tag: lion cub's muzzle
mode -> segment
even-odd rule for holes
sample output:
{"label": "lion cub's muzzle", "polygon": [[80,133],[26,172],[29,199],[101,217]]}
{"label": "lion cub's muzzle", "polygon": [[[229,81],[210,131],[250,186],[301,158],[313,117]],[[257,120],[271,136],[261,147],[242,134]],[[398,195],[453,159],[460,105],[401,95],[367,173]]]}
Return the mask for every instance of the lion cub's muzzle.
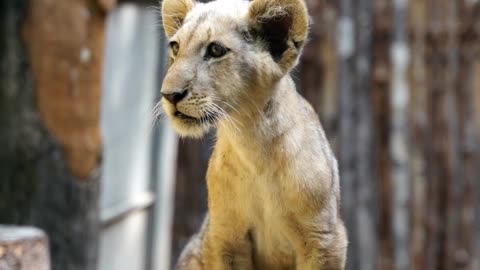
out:
{"label": "lion cub's muzzle", "polygon": [[174,106],[171,112],[171,116],[177,119],[193,124],[193,123],[202,124],[212,124],[218,119],[220,115],[216,112],[212,111],[204,111],[196,115],[189,115],[188,111],[183,113],[180,102],[184,101],[188,103],[189,99],[188,98],[190,91],[187,87],[180,91],[169,92],[171,93],[165,92],[161,92],[162,97],[169,103]]}
{"label": "lion cub's muzzle", "polygon": [[163,97],[171,103],[176,106],[177,104],[178,103],[184,99],[188,94],[188,89],[183,89],[182,91],[169,93],[161,93]]}

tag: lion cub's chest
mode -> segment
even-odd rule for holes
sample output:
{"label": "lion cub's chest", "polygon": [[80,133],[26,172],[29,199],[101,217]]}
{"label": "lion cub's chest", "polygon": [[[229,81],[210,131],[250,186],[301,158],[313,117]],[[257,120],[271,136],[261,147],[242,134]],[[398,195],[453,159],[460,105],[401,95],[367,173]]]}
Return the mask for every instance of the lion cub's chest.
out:
{"label": "lion cub's chest", "polygon": [[289,219],[292,215],[293,207],[291,200],[293,188],[291,179],[282,172],[282,167],[276,165],[275,160],[266,158],[260,163],[248,163],[240,157],[233,155],[214,154],[210,162],[207,180],[209,192],[209,210],[213,217],[224,220],[220,222],[236,228],[236,233],[243,234],[252,242],[253,257],[255,265],[255,270],[268,270],[275,269],[282,270],[295,269],[295,252],[292,241],[296,237],[292,237],[289,228],[292,224]]}
{"label": "lion cub's chest", "polygon": [[243,193],[244,200],[238,200],[235,206],[236,210],[240,213],[239,218],[244,218],[249,227],[249,231],[253,247],[256,270],[271,269],[294,269],[295,257],[294,250],[289,236],[288,227],[289,209],[285,202],[285,187],[283,187],[280,178],[270,175],[262,175],[258,176],[247,176],[241,180],[239,177],[235,188],[239,193]]}

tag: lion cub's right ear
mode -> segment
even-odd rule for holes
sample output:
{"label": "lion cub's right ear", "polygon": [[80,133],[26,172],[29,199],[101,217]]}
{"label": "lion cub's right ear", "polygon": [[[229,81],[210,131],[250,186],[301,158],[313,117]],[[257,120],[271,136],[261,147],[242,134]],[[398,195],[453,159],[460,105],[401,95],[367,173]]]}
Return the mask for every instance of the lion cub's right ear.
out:
{"label": "lion cub's right ear", "polygon": [[267,46],[269,51],[273,58],[279,65],[283,71],[287,71],[295,65],[297,61],[307,37],[309,25],[309,18],[306,5],[304,0],[252,0],[249,7],[248,20],[250,26],[259,36]]}
{"label": "lion cub's right ear", "polygon": [[162,18],[164,30],[166,34],[169,38],[173,36],[179,29],[183,24],[184,20],[188,13],[193,8],[195,4],[194,0],[164,0],[162,4]]}

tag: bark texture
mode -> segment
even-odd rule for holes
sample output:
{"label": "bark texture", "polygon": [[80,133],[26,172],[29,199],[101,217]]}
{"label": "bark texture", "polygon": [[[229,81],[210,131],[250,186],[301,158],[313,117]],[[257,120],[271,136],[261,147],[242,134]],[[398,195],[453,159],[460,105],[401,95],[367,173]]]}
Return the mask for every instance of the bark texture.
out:
{"label": "bark texture", "polygon": [[52,257],[52,270],[86,270],[95,269],[98,253],[99,220],[98,215],[99,175],[98,168],[100,155],[99,124],[99,102],[101,86],[101,60],[103,52],[103,24],[105,16],[95,1],[87,0],[64,1],[60,0],[51,1],[41,0],[30,1],[14,0],[0,2],[0,66],[0,173],[0,223],[34,225],[44,230],[50,237],[50,249]]}
{"label": "bark texture", "polygon": [[92,0],[59,1],[38,0],[30,2],[23,30],[23,35],[35,86],[35,100],[40,116],[46,127],[49,131],[63,147],[70,170],[77,178],[86,178],[96,166],[101,146],[100,142],[99,119],[102,67],[104,36],[104,19],[98,6]]}

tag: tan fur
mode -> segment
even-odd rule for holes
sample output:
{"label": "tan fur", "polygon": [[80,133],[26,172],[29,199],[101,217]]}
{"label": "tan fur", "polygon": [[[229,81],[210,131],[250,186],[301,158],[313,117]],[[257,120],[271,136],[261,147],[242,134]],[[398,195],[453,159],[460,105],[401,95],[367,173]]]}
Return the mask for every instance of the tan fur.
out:
{"label": "tan fur", "polygon": [[162,15],[164,30],[167,36],[172,36],[182,25],[184,19],[189,11],[193,8],[194,4],[193,0],[178,0],[176,1],[163,1],[162,6]]}
{"label": "tan fur", "polygon": [[[297,93],[289,72],[295,65],[308,32],[308,15],[303,0],[255,0],[250,2],[238,0],[220,0],[206,4],[194,3],[188,0],[165,0],[163,6],[164,24],[169,39],[179,43],[178,55],[171,54],[171,62],[162,87],[162,94],[174,93],[188,89],[188,94],[177,106],[162,98],[162,106],[180,135],[200,137],[212,127],[217,127],[217,140],[207,173],[209,215],[198,235],[194,236],[180,257],[176,269],[215,270],[240,269],[272,270],[279,269],[322,269],[335,270],[344,268],[347,240],[345,229],[339,215],[339,182],[336,162],[316,114],[311,106]],[[230,49],[222,58],[207,58],[204,53],[211,42],[220,42]],[[167,19],[170,11],[183,16],[174,20],[183,24],[178,25]],[[185,120],[174,116],[178,112],[201,120]],[[286,42],[283,47],[271,42]],[[285,28],[287,33],[278,30]]]}

